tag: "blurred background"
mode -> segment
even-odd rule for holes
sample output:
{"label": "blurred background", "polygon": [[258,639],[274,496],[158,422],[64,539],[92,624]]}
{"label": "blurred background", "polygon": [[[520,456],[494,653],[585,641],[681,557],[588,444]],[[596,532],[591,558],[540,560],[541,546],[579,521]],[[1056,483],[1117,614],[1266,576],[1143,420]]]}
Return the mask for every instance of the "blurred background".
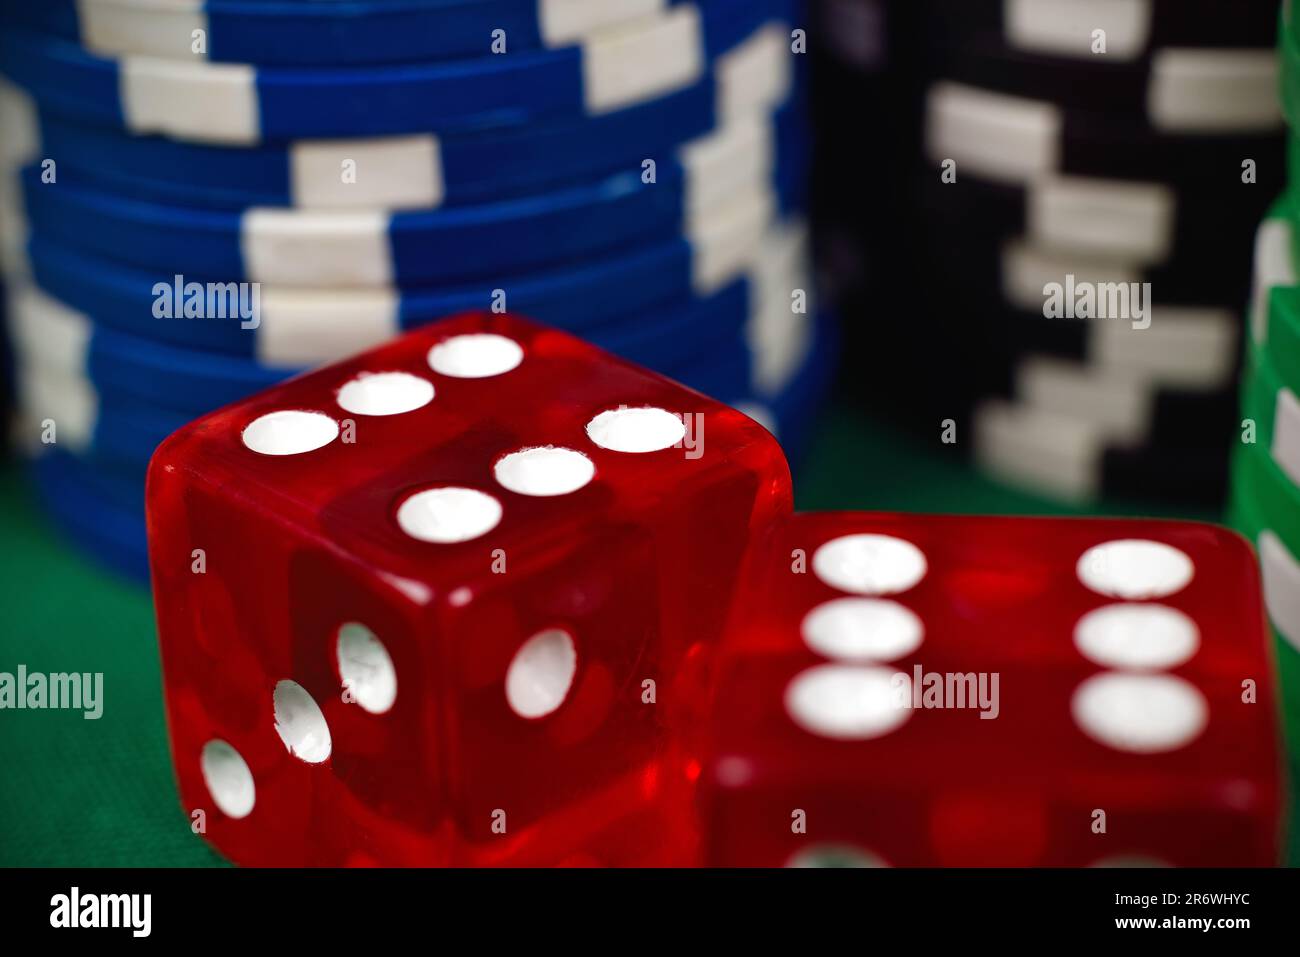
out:
{"label": "blurred background", "polygon": [[[154,446],[182,423],[285,377],[461,309],[505,308],[554,324],[744,409],[775,432],[793,461],[799,507],[979,513],[1148,515],[1230,521],[1259,546],[1284,687],[1300,686],[1300,311],[1291,244],[1288,149],[1299,28],[1275,0],[600,0],[552,17],[534,0],[194,0],[0,0],[0,257],[4,278],[5,420],[12,422],[0,482],[0,595],[10,621],[0,638],[0,670],[104,672],[106,709],[95,723],[76,713],[0,713],[0,865],[216,864],[179,812],[166,747],[144,542],[143,473]],[[1293,695],[1287,730],[1300,741]]]}

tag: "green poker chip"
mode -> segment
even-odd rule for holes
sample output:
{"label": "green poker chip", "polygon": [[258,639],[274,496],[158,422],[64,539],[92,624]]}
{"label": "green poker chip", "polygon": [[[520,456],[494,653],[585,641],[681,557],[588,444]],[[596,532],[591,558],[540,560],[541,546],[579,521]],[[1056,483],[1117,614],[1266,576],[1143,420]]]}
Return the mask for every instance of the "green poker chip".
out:
{"label": "green poker chip", "polygon": [[1288,131],[1286,151],[1287,161],[1287,185],[1282,195],[1269,210],[1268,217],[1285,216],[1295,222],[1297,205],[1300,201],[1297,191],[1300,187],[1300,136],[1293,130]]}
{"label": "green poker chip", "polygon": [[[1283,730],[1293,781],[1300,785],[1300,649],[1283,635],[1277,622],[1270,620],[1274,643]],[[1230,506],[1229,522],[1259,550],[1261,534],[1270,530],[1278,534],[1274,524],[1263,518],[1252,495],[1249,479],[1243,474],[1250,464],[1248,459],[1258,448],[1243,445],[1237,451],[1234,463],[1234,493]],[[1293,835],[1289,859],[1292,865],[1300,865],[1300,832]]]}
{"label": "green poker chip", "polygon": [[1284,192],[1272,206],[1266,216],[1270,218],[1285,217],[1292,222],[1297,222],[1297,211],[1300,211],[1300,128],[1293,127],[1287,132],[1286,147],[1287,184]]}
{"label": "green poker chip", "polygon": [[[1294,279],[1300,275],[1300,242],[1294,241],[1296,224],[1300,224],[1300,191],[1277,198],[1270,208],[1256,238],[1254,283],[1266,293],[1252,304],[1251,331],[1255,343],[1268,354],[1282,381],[1294,390],[1300,391],[1300,285]],[[1293,137],[1295,164],[1300,167],[1300,134]],[[1300,169],[1296,168],[1292,182],[1300,190]],[[1297,215],[1292,216],[1293,201]]]}
{"label": "green poker chip", "polygon": [[1262,348],[1276,372],[1278,381],[1300,394],[1300,287],[1287,287],[1277,286],[1269,292],[1267,318]]}
{"label": "green poker chip", "polygon": [[[1255,420],[1257,445],[1270,450],[1279,425],[1277,421],[1280,393],[1287,392],[1293,397],[1300,395],[1299,391],[1285,384],[1271,359],[1271,354],[1252,345],[1248,348],[1241,393],[1243,417]],[[1300,415],[1281,423],[1281,427],[1300,438]]]}
{"label": "green poker chip", "polygon": [[[1283,390],[1297,391],[1285,383],[1274,360],[1280,357],[1272,336],[1267,347],[1248,346],[1242,385],[1242,417],[1256,424],[1255,443],[1241,443],[1234,451],[1232,470],[1232,496],[1229,508],[1229,523],[1249,539],[1262,554],[1261,538],[1270,531],[1293,558],[1300,555],[1300,485],[1285,471],[1274,456],[1274,446],[1280,429],[1294,436],[1283,444],[1292,449],[1300,442],[1300,406],[1278,401]],[[1290,623],[1290,641],[1283,622],[1271,619],[1275,642],[1284,729],[1292,767],[1300,772],[1300,646],[1295,623]],[[1291,859],[1300,863],[1300,841],[1291,850]],[[1272,309],[1270,319],[1277,317],[1277,309]]]}
{"label": "green poker chip", "polygon": [[[1282,444],[1289,449],[1300,445],[1300,418],[1291,402],[1279,402],[1279,396],[1285,389],[1297,394],[1284,383],[1273,362],[1272,350],[1251,347],[1248,351],[1242,390],[1242,419],[1255,422],[1255,442],[1241,444],[1235,453],[1233,467],[1234,513],[1249,513],[1256,527],[1272,529],[1292,553],[1300,556],[1300,485],[1279,463],[1273,453],[1279,430],[1284,430],[1289,438]],[[1279,407],[1288,419],[1278,422]]]}
{"label": "green poker chip", "polygon": [[1240,512],[1247,502],[1253,515],[1257,515],[1263,527],[1270,528],[1293,554],[1300,554],[1300,488],[1293,484],[1273,459],[1266,447],[1257,444],[1243,444],[1235,451],[1233,468],[1234,494],[1239,498],[1235,511]]}

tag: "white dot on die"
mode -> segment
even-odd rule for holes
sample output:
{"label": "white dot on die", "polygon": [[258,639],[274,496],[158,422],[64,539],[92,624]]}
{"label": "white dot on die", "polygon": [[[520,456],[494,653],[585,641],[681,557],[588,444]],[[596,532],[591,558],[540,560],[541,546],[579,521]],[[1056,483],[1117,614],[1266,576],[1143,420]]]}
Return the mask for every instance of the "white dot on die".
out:
{"label": "white dot on die", "polygon": [[282,680],[276,684],[273,694],[275,728],[289,752],[307,763],[320,763],[328,759],[332,748],[330,731],[323,714],[312,696],[299,684],[291,680]]}
{"label": "white dot on die", "polygon": [[301,454],[319,449],[331,443],[339,435],[339,426],[331,417],[319,412],[286,410],[269,413],[256,419],[243,430],[242,439],[246,447],[260,454],[280,456]]}
{"label": "white dot on die", "polygon": [[505,488],[519,494],[534,496],[555,496],[568,494],[585,486],[592,480],[595,470],[593,462],[580,452],[560,447],[547,446],[523,449],[502,457],[494,466],[495,479]]}
{"label": "white dot on die", "polygon": [[356,702],[363,710],[373,714],[384,714],[393,706],[397,692],[397,679],[393,663],[385,647],[370,629],[358,622],[347,622],[339,628],[336,646],[336,656],[340,677]]}
{"label": "white dot on die", "polygon": [[398,509],[396,518],[400,528],[411,537],[431,543],[446,544],[465,542],[484,535],[498,524],[502,516],[502,507],[496,499],[485,493],[472,489],[457,487],[439,487],[414,494],[405,500]]}
{"label": "white dot on die", "polygon": [[1073,695],[1071,707],[1075,722],[1085,733],[1100,743],[1117,750],[1143,754],[1164,752],[1180,748],[1195,739],[1206,726],[1208,710],[1204,697],[1193,685],[1178,677],[1159,674],[1134,674],[1110,672],[1093,676],[1078,687]]}
{"label": "white dot on die", "polygon": [[834,539],[824,544],[813,555],[813,570],[817,577],[827,585],[852,593],[874,595],[902,592],[916,585],[926,575],[927,565],[924,554],[912,543],[890,536],[875,534],[855,534]]}
{"label": "white dot on die", "polygon": [[205,784],[219,810],[230,818],[241,819],[251,813],[255,803],[255,788],[253,776],[245,760],[233,746],[220,739],[213,739],[205,744],[201,752],[200,767]]}
{"label": "white dot on die", "polygon": [[587,435],[597,446],[612,451],[628,453],[646,453],[670,448],[681,442],[685,436],[685,425],[680,417],[660,408],[642,407],[616,409],[603,412],[593,418],[586,426]]}
{"label": "white dot on die", "polygon": [[1186,586],[1193,576],[1195,569],[1190,558],[1178,549],[1166,544],[1148,540],[1130,539],[1111,541],[1088,549],[1079,559],[1076,568],[1078,579],[1088,588],[1103,595],[1132,600],[1156,598],[1172,594]]}
{"label": "white dot on die", "polygon": [[571,687],[576,669],[576,651],[572,637],[566,631],[557,628],[543,631],[532,637],[521,646],[508,668],[505,684],[507,701],[514,712],[524,718],[533,719],[542,717],[555,711],[563,702]]}
{"label": "white dot on die", "polygon": [[833,659],[849,661],[890,661],[914,651],[922,642],[924,630],[920,618],[908,608],[892,600],[867,598],[840,598],[825,602],[808,613],[803,620],[801,630],[804,640],[815,651]]}
{"label": "white dot on die", "polygon": [[880,868],[889,866],[878,854],[847,844],[817,844],[798,851],[787,860],[785,867],[790,868]]}
{"label": "white dot on die", "polygon": [[881,667],[828,664],[805,669],[791,681],[785,692],[785,710],[795,723],[810,733],[834,739],[857,740],[879,737],[896,729],[910,717],[911,682],[906,675]]}
{"label": "white dot on die", "polygon": [[433,384],[427,380],[404,372],[389,372],[385,373],[364,373],[351,380],[339,389],[336,401],[344,410],[358,415],[381,416],[401,414],[416,410],[428,404],[434,398],[435,390]]}
{"label": "white dot on die", "polygon": [[1075,646],[1083,656],[1102,666],[1133,670],[1157,670],[1177,667],[1192,657],[1199,646],[1199,631],[1191,618],[1176,609],[1157,604],[1117,603],[1098,608],[1083,616],[1077,624],[1074,633]]}
{"label": "white dot on die", "polygon": [[495,334],[480,333],[453,336],[435,345],[428,353],[427,362],[435,372],[454,378],[483,378],[503,374],[514,369],[522,362],[524,353],[519,344],[508,338]]}

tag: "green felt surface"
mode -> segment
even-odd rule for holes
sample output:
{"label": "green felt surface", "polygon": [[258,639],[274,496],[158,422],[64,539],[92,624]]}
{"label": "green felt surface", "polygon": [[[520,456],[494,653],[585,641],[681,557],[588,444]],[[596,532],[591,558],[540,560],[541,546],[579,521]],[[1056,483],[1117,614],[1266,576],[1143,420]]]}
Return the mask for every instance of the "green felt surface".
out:
{"label": "green felt surface", "polygon": [[103,672],[103,716],[86,721],[79,711],[0,710],[0,865],[71,866],[195,865],[219,861],[188,829],[170,770],[151,602],[145,589],[110,574],[79,555],[57,536],[40,512],[24,475],[11,465],[0,472],[0,603],[8,622],[0,632],[0,671],[14,673],[21,664],[31,672]]}
{"label": "green felt surface", "polygon": [[[209,865],[221,862],[194,834],[180,805],[170,770],[151,603],[143,588],[103,571],[62,543],[39,512],[23,475],[13,465],[0,470],[0,600],[7,621],[0,631],[0,671],[14,672],[21,663],[34,672],[103,672],[104,712],[94,722],[70,711],[0,711],[0,865],[68,866]],[[828,415],[798,476],[799,507],[1019,514],[1071,514],[1068,510],[985,481],[958,464],[955,449],[900,438],[844,411]],[[1140,507],[1107,507],[1109,512],[1213,519],[1218,516]]]}

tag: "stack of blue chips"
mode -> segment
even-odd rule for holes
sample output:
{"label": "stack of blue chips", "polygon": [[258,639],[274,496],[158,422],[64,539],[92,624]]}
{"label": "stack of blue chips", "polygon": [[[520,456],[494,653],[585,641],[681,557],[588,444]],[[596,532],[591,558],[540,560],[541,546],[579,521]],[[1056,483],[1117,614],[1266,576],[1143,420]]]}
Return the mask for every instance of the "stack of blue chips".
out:
{"label": "stack of blue chips", "polygon": [[310,367],[345,357],[413,327],[462,310],[510,311],[555,325],[751,412],[794,452],[824,386],[833,349],[828,324],[812,309],[804,206],[805,149],[794,0],[48,0],[0,0],[0,240],[21,425],[47,508],[81,545],[124,572],[146,576],[143,494],[145,467],[157,443],[185,422]]}

